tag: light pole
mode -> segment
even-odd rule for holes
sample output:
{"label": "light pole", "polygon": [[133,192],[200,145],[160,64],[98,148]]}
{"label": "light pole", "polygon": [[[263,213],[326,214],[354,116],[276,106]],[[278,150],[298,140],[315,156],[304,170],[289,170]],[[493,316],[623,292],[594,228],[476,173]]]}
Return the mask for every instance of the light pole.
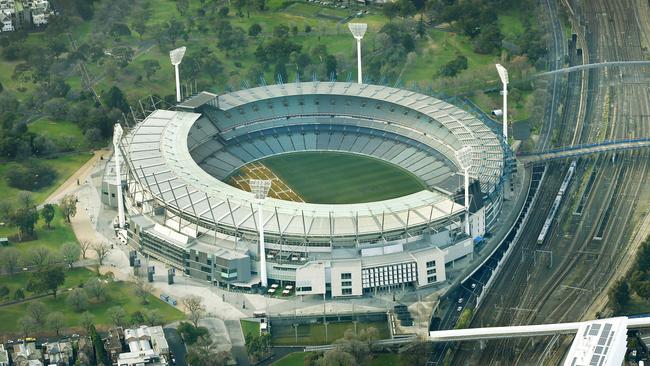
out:
{"label": "light pole", "polygon": [[508,135],[507,116],[507,99],[508,91],[507,89],[509,81],[507,69],[500,64],[496,64],[496,68],[497,70],[503,86],[502,94],[503,96],[503,137],[507,144]]}
{"label": "light pole", "polygon": [[361,41],[367,29],[367,24],[363,23],[348,23],[349,30],[350,30],[357,42],[358,78],[358,83],[361,84],[362,82],[362,74],[361,51]]}
{"label": "light pole", "polygon": [[471,168],[472,154],[472,147],[465,145],[460,149],[456,151],[456,157],[460,165],[464,172],[464,202],[466,214],[465,221],[465,233],[470,236],[469,213],[469,169]]}
{"label": "light pole", "polygon": [[170,51],[170,57],[172,65],[175,67],[175,74],[176,92],[176,96],[177,102],[181,102],[180,80],[179,73],[179,66],[181,62],[186,51],[186,47],[184,46]]}
{"label": "light pole", "polygon": [[268,283],[267,278],[266,257],[264,239],[262,204],[267,195],[271,185],[271,180],[264,180],[250,179],[249,183],[251,190],[258,202],[258,216],[259,246],[260,268],[260,276],[262,287],[267,287]]}
{"label": "light pole", "polygon": [[120,124],[116,123],[114,126],[113,142],[114,150],[115,170],[116,178],[115,182],[117,191],[118,209],[118,224],[120,229],[123,229],[125,225],[125,218],[123,202],[122,191],[122,184],[120,168],[120,149],[119,147],[120,141],[123,135],[123,130]]}

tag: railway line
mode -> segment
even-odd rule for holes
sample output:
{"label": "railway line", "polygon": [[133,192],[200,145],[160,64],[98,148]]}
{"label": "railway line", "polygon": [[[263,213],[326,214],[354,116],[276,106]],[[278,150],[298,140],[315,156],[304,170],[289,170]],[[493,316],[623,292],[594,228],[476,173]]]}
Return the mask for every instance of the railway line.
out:
{"label": "railway line", "polygon": [[[562,217],[550,232],[548,240],[540,247],[535,240],[563,174],[548,174],[538,201],[533,210],[540,213],[531,218],[514,254],[506,264],[477,314],[473,326],[519,325],[556,321],[579,320],[623,259],[617,253],[623,253],[633,230],[636,213],[647,208],[636,206],[637,198],[646,188],[642,183],[648,176],[648,152],[639,151],[608,154],[591,162],[579,161],[575,184],[569,188],[570,199],[561,206],[558,217]],[[605,139],[650,136],[650,112],[648,108],[648,80],[643,75],[645,68],[613,73],[606,68],[580,71],[587,77],[569,82],[569,89],[580,86],[581,93],[568,93],[574,98],[567,98],[559,139],[573,144],[599,141]],[[634,3],[630,1],[611,2],[601,0],[572,6],[587,28],[585,49],[589,50],[588,58],[594,61],[640,59],[643,55],[637,22],[629,21],[630,17],[644,16],[633,13]],[[564,336],[554,336],[535,343],[531,340],[501,340],[487,342],[482,352],[457,352],[452,364],[520,365],[557,364],[565,352],[570,339]],[[565,172],[568,164],[551,163],[548,172]],[[461,350],[476,350],[478,343],[460,344]],[[549,127],[540,142],[541,147],[548,143]],[[580,215],[575,215],[575,205],[580,208]],[[570,125],[571,118],[579,123]],[[548,7],[552,0],[544,0]]]}

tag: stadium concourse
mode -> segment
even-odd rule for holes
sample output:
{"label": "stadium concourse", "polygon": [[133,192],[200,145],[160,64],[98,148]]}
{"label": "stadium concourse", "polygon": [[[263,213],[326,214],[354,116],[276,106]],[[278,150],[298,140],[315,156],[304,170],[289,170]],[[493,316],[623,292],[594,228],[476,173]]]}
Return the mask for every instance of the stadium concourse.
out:
{"label": "stadium concourse", "polygon": [[[133,248],[189,275],[225,288],[258,289],[263,273],[259,263],[265,262],[268,281],[294,285],[297,295],[359,296],[366,292],[392,288],[432,286],[446,281],[445,265],[472,255],[475,242],[498,225],[502,201],[505,156],[503,141],[478,119],[453,105],[415,92],[382,86],[333,82],[302,82],[259,87],[218,95],[204,92],[188,99],[169,110],[155,110],[134,127],[126,130],[119,146],[124,200],[128,218],[128,242]],[[341,204],[322,204],[267,198],[260,204],[253,194],[225,183],[233,173],[246,166],[254,170],[259,160],[273,156],[307,151],[326,151],[371,157],[399,167],[417,177],[427,189],[400,197],[376,202]],[[114,206],[117,188],[114,165],[108,163],[102,188],[102,198],[106,204]],[[462,163],[456,156],[461,149],[469,152],[470,202],[466,210],[463,194]],[[264,233],[263,252],[259,248],[260,228]]]}

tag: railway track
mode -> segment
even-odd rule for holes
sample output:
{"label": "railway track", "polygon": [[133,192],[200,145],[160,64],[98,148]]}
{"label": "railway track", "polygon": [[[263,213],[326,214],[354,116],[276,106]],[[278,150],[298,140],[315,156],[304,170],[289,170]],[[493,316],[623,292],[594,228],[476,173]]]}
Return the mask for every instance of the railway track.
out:
{"label": "railway track", "polygon": [[[522,237],[518,258],[514,254],[497,280],[499,283],[487,297],[483,308],[479,310],[474,326],[485,325],[515,325],[580,319],[622,260],[617,254],[624,252],[632,231],[634,214],[644,208],[635,205],[644,187],[642,183],[648,176],[648,154],[643,152],[625,152],[597,158],[593,165],[597,173],[590,192],[582,193],[587,197],[583,215],[574,216],[571,204],[565,203],[559,217],[570,223],[556,225],[551,234],[552,240],[540,248],[531,243],[538,232],[545,214],[544,199],[540,199],[538,219],[530,222],[528,229],[533,234]],[[605,69],[585,71],[587,78],[580,81],[582,92],[576,112],[578,122],[572,129],[567,122],[567,113],[560,138],[572,143],[594,141],[603,138],[649,136],[650,116],[647,87],[648,81],[643,75],[643,69],[615,73]],[[630,15],[631,1],[610,2],[600,0],[574,7],[579,12],[585,12],[587,21],[589,58],[601,61],[633,59],[642,56],[641,39],[635,22],[629,20]],[[508,340],[490,341],[478,357],[458,352],[453,364],[521,365],[557,364],[566,351],[569,337],[548,337],[542,340]],[[548,198],[553,195],[545,192],[557,192],[558,176],[550,174],[545,184],[545,188],[541,194]],[[600,224],[604,228],[601,240],[593,240]],[[553,259],[553,268],[547,268],[541,263],[550,263],[550,255]],[[637,117],[634,123],[628,123],[631,113]],[[547,144],[550,127],[541,143]],[[555,171],[559,165],[553,165],[548,171]],[[469,344],[465,347],[475,348],[476,344]],[[628,82],[635,87],[624,87]],[[584,173],[586,164],[580,165]]]}

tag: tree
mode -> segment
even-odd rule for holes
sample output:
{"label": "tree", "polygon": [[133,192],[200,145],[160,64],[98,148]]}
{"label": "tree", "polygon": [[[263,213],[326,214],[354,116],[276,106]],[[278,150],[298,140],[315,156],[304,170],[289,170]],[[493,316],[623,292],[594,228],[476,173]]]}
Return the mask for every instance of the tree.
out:
{"label": "tree", "polygon": [[393,2],[388,2],[383,5],[382,9],[382,13],[389,19],[389,23],[394,18],[396,17],[399,12],[400,11],[399,6],[397,3]]}
{"label": "tree", "polygon": [[49,314],[48,313],[46,322],[49,328],[55,331],[57,336],[59,336],[61,328],[63,327],[65,319],[63,314],[60,312],[53,312]]}
{"label": "tree", "polygon": [[202,302],[203,301],[201,297],[194,295],[189,295],[182,299],[182,303],[186,309],[189,313],[188,319],[192,322],[196,328],[199,321],[203,316],[205,312],[205,307]]}
{"label": "tree", "polygon": [[155,309],[149,309],[144,312],[143,317],[144,322],[152,326],[159,325],[165,320],[159,310]]}
{"label": "tree", "polygon": [[29,252],[29,262],[33,265],[39,268],[47,264],[50,257],[50,253],[49,249],[43,246],[38,246],[40,247],[32,248]]}
{"label": "tree", "polygon": [[127,314],[124,309],[120,306],[113,306],[107,310],[107,313],[111,321],[114,325],[119,327],[125,325]]}
{"label": "tree", "polygon": [[285,62],[281,60],[276,63],[275,68],[275,72],[274,76],[278,79],[279,82],[280,78],[285,84],[288,80],[288,76],[286,68]]}
{"label": "tree", "polygon": [[95,321],[94,317],[90,312],[86,311],[81,314],[81,321],[80,319],[81,324],[86,331],[86,332],[90,332],[91,327],[93,327]]}
{"label": "tree", "polygon": [[96,242],[92,245],[92,249],[95,253],[97,257],[100,266],[103,265],[103,262],[110,252],[111,249],[109,244],[99,241],[101,242]]}
{"label": "tree", "polygon": [[129,109],[128,103],[123,93],[120,88],[114,85],[109,89],[107,93],[104,94],[102,99],[105,101],[106,105],[110,108],[115,108],[119,110],[124,113],[128,113]]}
{"label": "tree", "polygon": [[53,205],[51,204],[46,204],[42,207],[44,208],[41,210],[41,215],[45,221],[46,225],[48,229],[51,229],[51,225],[50,225],[54,217],[55,213],[55,209]]}
{"label": "tree", "polygon": [[26,309],[27,310],[27,314],[32,320],[33,318],[34,323],[40,325],[44,325],[45,323],[47,312],[48,312],[46,306],[42,302],[38,301],[30,302]]}
{"label": "tree", "polygon": [[74,288],[68,295],[66,301],[68,305],[72,307],[78,312],[84,310],[88,307],[88,297],[82,288]]}
{"label": "tree", "polygon": [[79,242],[79,247],[83,259],[86,259],[86,255],[87,251],[91,248],[92,244],[92,242],[87,240],[82,240],[80,241]]}
{"label": "tree", "polygon": [[147,30],[146,21],[143,17],[138,17],[132,25],[133,30],[139,34],[139,38],[141,41],[144,34],[145,34]]}
{"label": "tree", "polygon": [[107,287],[105,283],[99,278],[91,278],[84,284],[84,288],[88,294],[90,296],[94,298],[99,302],[105,300]]}
{"label": "tree", "polygon": [[14,299],[15,301],[19,301],[24,300],[25,297],[24,292],[22,289],[17,289],[15,293],[14,294]]}
{"label": "tree", "polygon": [[323,358],[319,360],[318,364],[321,366],[354,366],[358,365],[354,357],[350,354],[335,348],[324,353]]}
{"label": "tree", "polygon": [[186,29],[184,24],[174,18],[173,18],[164,24],[161,30],[161,37],[158,38],[162,41],[166,41],[172,44],[172,47],[176,47],[176,43],[179,38],[184,37],[187,33]]}
{"label": "tree", "polygon": [[37,292],[44,292],[51,291],[55,298],[57,297],[58,288],[65,282],[65,274],[62,268],[58,266],[53,266],[32,274],[28,286],[32,288]]}
{"label": "tree", "polygon": [[20,264],[21,256],[20,252],[15,248],[5,248],[0,259],[0,263],[11,276]]}
{"label": "tree", "polygon": [[614,285],[608,294],[610,302],[615,313],[619,313],[622,309],[628,302],[630,297],[629,288],[627,282],[623,279],[619,279]]}
{"label": "tree", "polygon": [[26,315],[18,319],[18,324],[22,333],[24,336],[24,338],[27,338],[30,333],[36,328],[36,323],[32,317],[28,315]]}
{"label": "tree", "polygon": [[218,351],[217,346],[208,334],[207,336],[200,337],[194,345],[189,348],[186,357],[187,363],[196,366],[218,366],[227,365],[230,360],[230,353],[223,351]]}
{"label": "tree", "polygon": [[10,294],[10,289],[5,285],[0,285],[0,299],[4,299],[6,297]]}
{"label": "tree", "polygon": [[176,7],[180,15],[185,15],[189,8],[189,0],[176,0]]}
{"label": "tree", "polygon": [[427,342],[422,340],[416,339],[408,345],[404,351],[400,353],[400,359],[402,364],[419,366],[420,365],[426,365],[430,355],[429,354],[431,351],[431,344]]}
{"label": "tree", "polygon": [[153,288],[149,283],[145,281],[140,278],[137,278],[133,286],[134,292],[135,295],[141,299],[141,304],[145,305],[148,304],[148,297]]}
{"label": "tree", "polygon": [[35,208],[20,208],[14,211],[13,211],[10,217],[10,223],[18,227],[19,231],[19,240],[21,240],[25,237],[33,237],[34,233],[34,229],[39,217],[38,213]]}
{"label": "tree", "polygon": [[262,28],[259,23],[254,23],[249,27],[248,34],[249,36],[254,37],[260,34],[262,30]]}
{"label": "tree", "polygon": [[182,338],[187,345],[191,345],[195,343],[200,336],[208,335],[208,329],[204,327],[196,327],[191,324],[187,322],[180,322],[180,323],[177,329]]}
{"label": "tree", "polygon": [[334,55],[327,55],[325,58],[326,72],[328,77],[333,76],[335,80],[337,77],[337,61]]}
{"label": "tree", "polygon": [[159,70],[162,68],[157,60],[147,60],[143,62],[143,66],[147,80],[150,80],[153,75]]}
{"label": "tree", "polygon": [[449,62],[443,66],[439,73],[441,76],[448,77],[454,77],[463,70],[466,70],[468,67],[468,61],[466,57],[461,54],[454,59]]}
{"label": "tree", "polygon": [[79,245],[73,242],[67,242],[62,245],[61,250],[61,256],[64,261],[70,269],[73,265],[79,258],[80,254],[80,250]]}
{"label": "tree", "polygon": [[71,217],[75,217],[77,210],[76,206],[77,200],[75,196],[71,194],[68,194],[63,197],[59,203],[59,207],[60,207],[63,214],[66,222],[70,224]]}

